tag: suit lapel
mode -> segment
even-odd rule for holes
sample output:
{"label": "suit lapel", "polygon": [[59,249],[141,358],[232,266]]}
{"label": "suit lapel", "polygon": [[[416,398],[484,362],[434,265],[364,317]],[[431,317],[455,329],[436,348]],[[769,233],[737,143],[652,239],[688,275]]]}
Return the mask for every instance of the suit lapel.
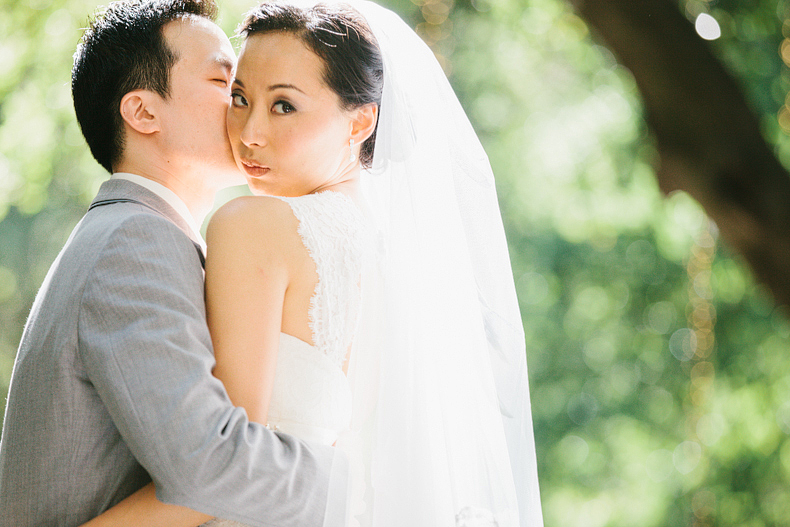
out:
{"label": "suit lapel", "polygon": [[110,179],[102,184],[88,211],[99,207],[122,203],[135,203],[146,207],[169,220],[181,229],[191,240],[197,251],[202,265],[205,266],[205,258],[200,244],[191,228],[178,212],[163,199],[149,190],[133,182],[122,179]]}

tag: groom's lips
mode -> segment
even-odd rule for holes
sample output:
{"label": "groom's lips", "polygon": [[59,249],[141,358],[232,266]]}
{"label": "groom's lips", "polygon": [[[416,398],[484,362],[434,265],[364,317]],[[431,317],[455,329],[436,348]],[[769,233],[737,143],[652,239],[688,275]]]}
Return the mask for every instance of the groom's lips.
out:
{"label": "groom's lips", "polygon": [[243,167],[245,172],[251,177],[260,177],[266,174],[270,171],[269,167],[262,166],[256,163],[242,159],[241,163]]}

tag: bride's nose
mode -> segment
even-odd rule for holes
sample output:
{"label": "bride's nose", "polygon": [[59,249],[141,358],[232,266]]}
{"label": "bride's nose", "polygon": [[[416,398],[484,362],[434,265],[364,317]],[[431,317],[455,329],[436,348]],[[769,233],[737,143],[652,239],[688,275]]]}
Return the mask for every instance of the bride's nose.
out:
{"label": "bride's nose", "polygon": [[267,133],[267,128],[266,117],[257,115],[253,112],[248,117],[241,130],[240,139],[245,146],[250,147],[262,147],[267,145],[268,141],[266,137]]}

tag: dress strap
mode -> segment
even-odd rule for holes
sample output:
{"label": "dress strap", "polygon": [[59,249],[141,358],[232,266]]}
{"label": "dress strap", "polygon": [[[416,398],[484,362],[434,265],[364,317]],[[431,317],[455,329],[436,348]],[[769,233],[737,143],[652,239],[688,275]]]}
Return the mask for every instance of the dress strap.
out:
{"label": "dress strap", "polygon": [[299,223],[298,232],[306,249],[315,263],[318,276],[318,282],[311,300],[308,314],[315,347],[342,367],[356,330],[361,293],[359,287],[364,256],[368,242],[366,237],[367,225],[363,213],[350,197],[338,192],[326,191],[319,193],[296,197],[279,198],[289,204]]}

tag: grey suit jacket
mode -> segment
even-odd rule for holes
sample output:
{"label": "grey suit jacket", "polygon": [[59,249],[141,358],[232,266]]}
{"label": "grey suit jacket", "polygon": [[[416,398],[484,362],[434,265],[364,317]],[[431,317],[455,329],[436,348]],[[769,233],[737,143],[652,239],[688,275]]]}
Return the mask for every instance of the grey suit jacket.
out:
{"label": "grey suit jacket", "polygon": [[128,180],[105,181],[90,210],[80,222],[49,271],[32,308],[15,361],[0,444],[0,526],[74,526],[91,519],[153,479],[160,500],[256,526],[322,526],[329,508],[333,516],[346,504],[338,486],[346,484],[346,460],[331,447],[308,444],[249,422],[243,409],[233,407],[222,384],[212,376],[213,352],[205,318],[202,257],[183,219],[161,198]]}

